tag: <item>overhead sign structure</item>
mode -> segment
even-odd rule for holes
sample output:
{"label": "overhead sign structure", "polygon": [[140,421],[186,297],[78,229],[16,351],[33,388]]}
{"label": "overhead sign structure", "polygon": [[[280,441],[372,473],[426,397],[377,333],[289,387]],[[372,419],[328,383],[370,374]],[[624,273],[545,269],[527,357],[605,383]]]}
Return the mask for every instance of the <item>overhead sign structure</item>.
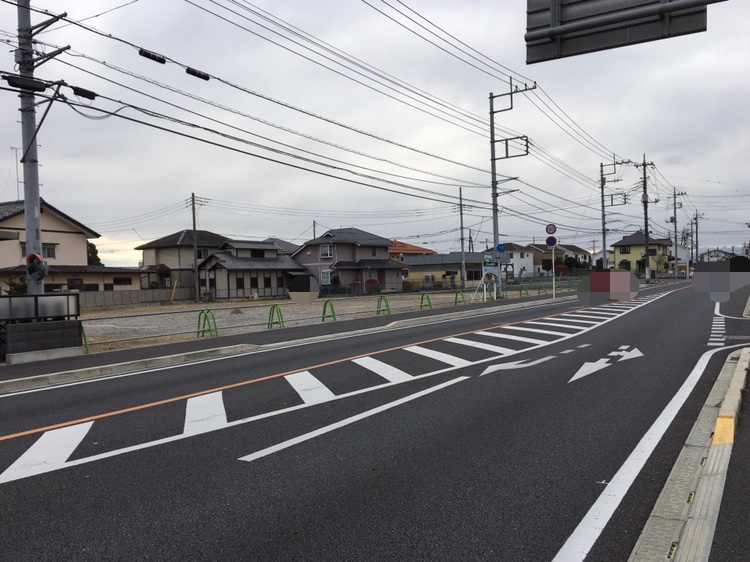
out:
{"label": "overhead sign structure", "polygon": [[716,3],[723,0],[630,0],[527,0],[527,32],[525,36],[527,48],[527,64],[555,59],[705,31],[707,27],[707,4]]}

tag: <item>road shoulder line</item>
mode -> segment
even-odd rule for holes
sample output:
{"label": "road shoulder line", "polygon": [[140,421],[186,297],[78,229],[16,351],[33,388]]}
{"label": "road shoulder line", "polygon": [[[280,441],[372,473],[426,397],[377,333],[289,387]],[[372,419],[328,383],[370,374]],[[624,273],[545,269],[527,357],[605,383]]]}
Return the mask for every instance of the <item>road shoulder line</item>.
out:
{"label": "road shoulder line", "polygon": [[630,557],[628,562],[643,562],[651,560],[708,560],[722,497],[735,429],[735,422],[741,403],[741,390],[744,386],[747,368],[750,364],[750,347],[733,351],[727,359],[676,462]]}

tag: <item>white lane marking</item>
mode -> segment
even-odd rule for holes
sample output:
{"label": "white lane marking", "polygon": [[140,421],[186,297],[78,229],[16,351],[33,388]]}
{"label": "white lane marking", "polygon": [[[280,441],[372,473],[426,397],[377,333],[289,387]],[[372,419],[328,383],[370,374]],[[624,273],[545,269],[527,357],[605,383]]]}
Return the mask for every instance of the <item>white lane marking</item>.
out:
{"label": "white lane marking", "polygon": [[512,349],[476,341],[460,338],[446,338],[445,341],[474,348],[481,349],[504,355],[515,353],[517,351]]}
{"label": "white lane marking", "polygon": [[404,382],[409,380],[413,380],[413,376],[397,368],[371,357],[370,356],[358,358],[353,360],[354,363],[359,365],[372,372],[373,372],[391,382]]}
{"label": "white lane marking", "polygon": [[554,317],[556,322],[574,322],[579,324],[592,325],[596,325],[601,323],[604,318],[599,318],[598,321],[586,320],[571,317],[563,316]]}
{"label": "white lane marking", "polygon": [[717,352],[747,345],[739,344],[734,346],[708,351],[702,355],[683,384],[637,445],[563,546],[554,558],[552,562],[583,562],[589,552],[614,513],[635,479],[638,475],[681,408],[700,379],[711,357]]}
{"label": "white lane marking", "polygon": [[588,311],[584,313],[569,313],[564,316],[580,318],[594,319],[600,321],[607,318],[611,318],[615,316],[620,314],[618,313],[614,314],[606,313],[608,314],[600,313],[589,313]]}
{"label": "white lane marking", "polygon": [[372,409],[350,417],[335,423],[277,444],[272,446],[239,458],[238,460],[242,461],[251,462],[304,442],[372,416],[429,394],[465,380],[469,380],[469,377],[460,377],[441,384]]}
{"label": "white lane marking", "polygon": [[508,339],[513,341],[517,341],[534,344],[546,344],[551,342],[547,342],[549,341],[525,337],[512,334],[508,334],[492,332],[481,331],[475,333],[483,336],[488,336],[496,338],[504,339]]}
{"label": "white lane marking", "polygon": [[195,434],[218,429],[225,427],[227,423],[227,418],[223,398],[223,393],[220,391],[187,399],[185,419],[183,434]]}
{"label": "white lane marking", "polygon": [[0,476],[0,484],[56,470],[65,466],[67,459],[75,450],[87,434],[94,422],[90,421],[83,423],[47,431],[9,467]]}
{"label": "white lane marking", "polygon": [[578,330],[582,330],[587,329],[579,325],[563,324],[555,322],[537,321],[529,321],[524,324],[538,325],[561,328]]}
{"label": "white lane marking", "polygon": [[[562,332],[533,328],[521,326],[504,326],[503,329],[517,330],[522,331],[552,335],[559,336],[565,336],[578,335],[576,334],[566,333]],[[550,343],[555,343],[553,342],[547,342]]]}
{"label": "white lane marking", "polygon": [[445,363],[454,367],[464,367],[473,364],[472,362],[446,353],[436,351],[419,346],[412,346],[404,348],[404,350]]}
{"label": "white lane marking", "polygon": [[306,404],[315,404],[331,400],[335,398],[335,394],[332,392],[308,371],[297,372],[284,377],[299,395]]}

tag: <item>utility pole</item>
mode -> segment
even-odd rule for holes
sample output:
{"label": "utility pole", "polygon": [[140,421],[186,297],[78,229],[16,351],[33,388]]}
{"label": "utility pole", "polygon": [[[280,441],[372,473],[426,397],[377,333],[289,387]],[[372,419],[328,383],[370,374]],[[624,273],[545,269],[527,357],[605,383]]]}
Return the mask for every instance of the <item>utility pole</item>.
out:
{"label": "utility pole", "polygon": [[463,209],[462,189],[460,186],[459,189],[460,215],[460,232],[461,254],[461,286],[464,291],[466,288],[466,269],[465,246],[464,230]]}
{"label": "utility pole", "polygon": [[676,189],[673,185],[673,214],[672,221],[670,221],[674,223],[674,246],[675,278],[678,278],[679,268],[678,250],[677,227],[677,209],[682,207],[682,203],[677,204],[677,197],[687,194],[684,192],[676,193]]}
{"label": "utility pole", "polygon": [[[195,303],[200,303],[200,288],[198,266],[197,230],[196,225],[196,205],[194,192],[191,195],[192,221],[193,249],[194,262],[193,269],[194,274],[193,277],[194,281]],[[207,290],[208,288],[208,281],[207,283]]]}
{"label": "utility pole", "polygon": [[[605,205],[605,193],[604,191],[606,183],[605,175],[614,175],[616,172],[616,164],[630,163],[628,162],[613,162],[612,164],[608,164],[605,166],[612,166],[612,172],[605,174],[604,170],[605,164],[600,163],[600,179],[601,201],[602,225],[602,249],[603,253],[602,264],[602,269],[606,271],[609,269],[606,236],[606,219],[605,206],[615,206],[613,195],[609,205]],[[622,201],[622,205],[626,204],[625,200]]]}
{"label": "utility pole", "polygon": [[643,170],[643,175],[642,179],[643,189],[642,201],[644,209],[644,217],[645,253],[644,259],[645,275],[645,281],[648,285],[651,277],[650,262],[650,249],[649,245],[650,239],[648,213],[648,202],[647,179],[647,166],[653,166],[652,162],[647,163],[646,158],[644,153],[642,166]]}
{"label": "utility pole", "polygon": [[[62,14],[35,26],[31,26],[30,0],[17,0],[18,28],[18,48],[15,53],[20,79],[19,89],[23,154],[21,160],[23,166],[24,194],[25,232],[26,255],[36,254],[42,257],[41,220],[37,148],[36,141],[37,132],[34,91],[43,91],[47,88],[44,82],[34,80],[34,68],[68,48],[58,50],[34,59],[32,37],[68,14]],[[27,294],[38,295],[44,293],[43,277],[33,278],[27,273]]]}
{"label": "utility pole", "polygon": [[[494,95],[491,91],[489,96],[490,104],[490,135],[491,169],[492,210],[493,218],[493,253],[495,261],[498,265],[498,282],[495,286],[495,292],[494,297],[497,298],[497,291],[501,276],[499,274],[499,257],[497,248],[499,244],[499,219],[498,196],[498,185],[496,163],[497,159],[506,159],[528,155],[529,142],[527,136],[522,136],[505,139],[495,139],[495,114],[501,112],[513,109],[513,94],[532,90],[536,88],[536,83],[529,87],[526,84],[520,89],[516,86],[514,90],[512,77],[509,83],[510,89],[509,93]],[[525,142],[525,149],[522,153],[511,155],[509,151],[509,143],[514,140],[517,141]],[[496,110],[494,104],[495,98],[509,96],[510,104],[508,108]],[[503,143],[505,148],[504,156],[496,156],[496,143]],[[510,181],[510,178],[504,181]]]}
{"label": "utility pole", "polygon": [[694,218],[695,224],[695,238],[696,258],[695,263],[697,264],[700,255],[699,248],[699,219],[704,217],[701,213],[700,216],[696,209]]}

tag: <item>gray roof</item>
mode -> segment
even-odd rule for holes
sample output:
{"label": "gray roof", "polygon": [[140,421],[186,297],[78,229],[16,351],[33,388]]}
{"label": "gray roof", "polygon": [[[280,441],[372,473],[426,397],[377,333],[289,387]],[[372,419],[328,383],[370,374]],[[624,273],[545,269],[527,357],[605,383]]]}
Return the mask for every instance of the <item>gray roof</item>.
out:
{"label": "gray roof", "polygon": [[284,240],[271,237],[263,241],[268,242],[273,242],[279,249],[281,253],[290,255],[297,251],[300,247],[300,246]]}
{"label": "gray roof", "polygon": [[[446,254],[441,254],[418,256],[404,256],[404,266],[432,266],[441,265],[460,266],[462,259],[461,252],[451,252]],[[465,252],[465,263],[473,265],[484,263],[484,257],[486,252]],[[501,261],[508,258],[501,255]]]}
{"label": "gray roof", "polygon": [[356,262],[348,261],[339,261],[332,264],[330,268],[339,270],[346,269],[373,269],[377,270],[388,269],[402,269],[404,266],[400,263],[392,260],[374,259],[363,259]]}
{"label": "gray roof", "polygon": [[219,251],[214,253],[208,258],[201,263],[201,265],[214,257],[217,261],[210,267],[215,268],[219,267],[232,271],[307,271],[306,268],[297,263],[288,256],[282,255],[275,258],[239,258],[228,252]]}
{"label": "gray roof", "polygon": [[306,242],[305,245],[317,245],[330,243],[347,244],[351,244],[359,246],[391,247],[393,244],[390,240],[361,230],[356,228],[343,228],[328,231],[321,236]]}
{"label": "gray roof", "polygon": [[219,251],[227,248],[231,248],[239,250],[263,250],[270,249],[279,251],[279,247],[273,242],[267,241],[256,241],[234,240],[228,240],[220,246]]}
{"label": "gray roof", "polygon": [[[193,247],[194,243],[193,231],[189,228],[146,243],[135,248],[137,250],[160,248],[179,247]],[[229,238],[209,231],[201,230],[196,230],[195,238],[199,248],[204,248],[217,249]]]}
{"label": "gray roof", "polygon": [[[40,198],[40,208],[42,212],[46,209],[74,225],[87,233],[87,237],[92,238],[99,238],[99,234],[48,203],[42,198]],[[14,201],[0,202],[0,221],[9,219],[16,216],[25,214],[25,205],[23,200]]]}
{"label": "gray roof", "polygon": [[[614,247],[636,245],[645,245],[645,236],[643,232],[639,231],[635,233],[627,236],[610,246]],[[649,242],[650,244],[666,246],[671,246],[672,242],[670,238],[662,239],[654,238],[650,237]]]}

